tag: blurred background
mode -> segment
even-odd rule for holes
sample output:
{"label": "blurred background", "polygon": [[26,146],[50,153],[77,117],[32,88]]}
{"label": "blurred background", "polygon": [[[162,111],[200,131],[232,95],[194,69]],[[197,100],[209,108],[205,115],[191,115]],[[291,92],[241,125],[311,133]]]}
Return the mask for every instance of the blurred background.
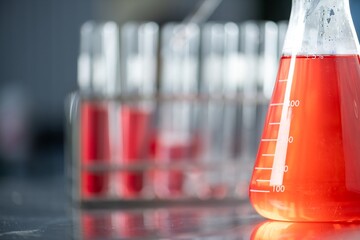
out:
{"label": "blurred background", "polygon": [[[181,22],[193,12],[202,1],[198,0],[0,0],[0,238],[6,237],[3,232],[16,233],[20,230],[36,229],[41,226],[40,230],[25,231],[29,234],[45,233],[52,239],[57,236],[61,239],[69,239],[63,235],[72,236],[71,224],[65,219],[68,209],[64,206],[70,202],[65,186],[66,181],[64,164],[66,159],[65,128],[65,99],[71,93],[78,90],[78,60],[80,49],[80,28],[87,21],[115,21],[120,27],[131,21],[154,21],[162,27],[169,22]],[[206,21],[223,23],[227,22],[242,23],[249,20],[269,20],[278,23],[289,19],[292,0],[222,0],[220,4]],[[350,0],[352,15],[358,35],[360,34],[360,0]],[[193,228],[194,216],[185,212],[185,218],[180,218],[180,222],[189,223],[184,225]],[[256,123],[255,130],[251,128],[248,135],[260,134],[262,123]],[[228,221],[215,211],[215,221],[209,221],[215,226],[219,225],[217,221]],[[178,226],[171,221],[167,222],[165,217],[165,229]],[[247,197],[248,184],[243,186]],[[250,142],[256,152],[256,143]],[[230,213],[235,215],[248,214],[240,213]],[[18,235],[22,240],[26,235]],[[251,170],[244,169],[249,175]],[[115,230],[109,225],[111,231]],[[270,75],[264,70],[265,75]],[[218,233],[224,234],[223,230]]]}
{"label": "blurred background", "polygon": [[[196,6],[201,1],[187,0],[97,0],[0,0],[0,161],[0,177],[32,175],[38,177],[63,174],[64,152],[64,99],[70,93],[77,90],[77,60],[79,52],[79,31],[82,24],[88,20],[112,20],[121,25],[129,21],[154,21],[161,25],[170,21],[182,21]],[[219,6],[208,20],[224,22],[242,22],[248,20],[270,20],[275,21],[288,20],[290,14],[291,0],[223,0]],[[356,27],[360,31],[360,3],[356,0],[350,0]]]}

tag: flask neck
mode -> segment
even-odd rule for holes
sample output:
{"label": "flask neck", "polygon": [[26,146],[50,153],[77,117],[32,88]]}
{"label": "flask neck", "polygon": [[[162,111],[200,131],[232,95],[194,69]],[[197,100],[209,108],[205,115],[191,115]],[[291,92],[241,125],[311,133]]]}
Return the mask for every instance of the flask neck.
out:
{"label": "flask neck", "polygon": [[325,54],[323,55],[340,54],[359,54],[358,39],[355,30],[350,11],[349,0],[293,0],[289,26],[284,43],[283,54],[288,55]]}

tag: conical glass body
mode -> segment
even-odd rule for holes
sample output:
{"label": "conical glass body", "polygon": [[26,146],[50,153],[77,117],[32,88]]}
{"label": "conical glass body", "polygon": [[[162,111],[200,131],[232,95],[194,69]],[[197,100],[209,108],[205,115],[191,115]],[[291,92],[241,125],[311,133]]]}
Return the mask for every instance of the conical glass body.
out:
{"label": "conical glass body", "polygon": [[360,220],[360,70],[358,41],[351,18],[348,0],[293,0],[292,11],[276,82],[270,103],[249,189],[251,203],[259,214],[270,219],[290,221],[353,221]]}

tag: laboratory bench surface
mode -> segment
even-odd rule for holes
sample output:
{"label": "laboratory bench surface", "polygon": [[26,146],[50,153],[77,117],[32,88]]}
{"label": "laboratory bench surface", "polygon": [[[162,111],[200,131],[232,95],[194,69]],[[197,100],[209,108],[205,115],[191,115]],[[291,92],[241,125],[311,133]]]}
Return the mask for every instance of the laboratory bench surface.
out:
{"label": "laboratory bench surface", "polygon": [[113,209],[104,210],[96,209],[83,209],[76,207],[72,204],[66,191],[64,177],[58,177],[29,179],[25,177],[0,179],[0,239],[106,239],[209,239],[213,240],[254,239],[360,239],[360,223],[345,224],[335,223],[297,223],[281,222],[265,220],[255,213],[250,204],[245,201],[238,204],[227,204],[200,206],[174,206],[168,207]]}

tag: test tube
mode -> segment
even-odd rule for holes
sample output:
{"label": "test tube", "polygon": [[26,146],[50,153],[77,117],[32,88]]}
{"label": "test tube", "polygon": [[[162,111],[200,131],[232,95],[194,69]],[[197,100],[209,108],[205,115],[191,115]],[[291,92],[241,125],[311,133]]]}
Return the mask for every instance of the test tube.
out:
{"label": "test tube", "polygon": [[251,99],[255,97],[257,93],[257,79],[256,81],[257,65],[258,56],[259,28],[255,22],[245,22],[240,25],[241,32],[240,39],[240,51],[243,55],[246,60],[244,67],[247,69],[246,78],[240,83],[239,90],[243,97],[243,103],[240,110],[241,120],[240,135],[241,137],[239,142],[241,143],[240,152],[241,158],[245,161],[251,158],[252,150],[256,146],[252,146],[254,137],[256,114],[256,106],[251,104]]}
{"label": "test tube", "polygon": [[120,173],[119,186],[119,192],[122,197],[129,198],[136,198],[145,194],[145,168],[146,160],[149,156],[152,119],[154,108],[153,100],[147,101],[141,99],[148,97],[154,97],[155,93],[156,81],[158,34],[158,25],[152,22],[145,23],[127,23],[122,28],[122,38],[123,68],[124,70],[122,96],[128,96],[139,97],[133,102],[123,102],[120,106],[120,147],[121,151],[120,156],[120,162],[125,168],[132,167],[132,170],[127,170]]}
{"label": "test tube", "polygon": [[277,24],[271,21],[267,21],[259,24],[260,32],[259,31],[260,37],[259,49],[258,68],[258,85],[266,99],[270,99],[272,94],[276,78],[278,61],[279,35],[278,28]]}
{"label": "test tube", "polygon": [[[224,95],[237,99],[239,95],[239,88],[244,84],[247,75],[246,60],[243,53],[239,51],[241,30],[239,26],[232,23],[227,23],[225,26],[225,40],[224,63],[224,88],[223,86]],[[237,126],[241,123],[238,114],[238,109],[241,104],[237,100],[233,103],[227,103],[224,116],[225,119],[224,124],[224,133],[227,139],[226,142],[229,164],[226,166],[225,181],[228,185],[230,192],[230,197],[234,196],[238,182],[238,180],[244,177],[244,171],[241,160],[237,155],[236,152],[238,145],[236,133]]]}
{"label": "test tube", "polygon": [[243,174],[239,182],[238,190],[238,194],[242,196],[247,196],[249,180],[259,141],[267,109],[266,105],[271,96],[276,76],[278,55],[278,31],[277,26],[274,22],[268,21],[260,22],[252,21],[248,21],[241,24],[240,51],[246,59],[244,65],[247,69],[246,76],[240,86],[240,91],[244,99],[241,111],[240,154],[243,164],[241,168]]}
{"label": "test tube", "polygon": [[[278,54],[279,36],[278,25],[271,21],[267,21],[258,23],[259,29],[259,36],[260,40],[258,48],[258,59],[257,84],[259,95],[258,93],[257,107],[256,128],[255,143],[259,143],[261,136],[268,108],[268,102],[270,101],[275,83],[277,71],[278,61]],[[257,150],[254,150],[252,157],[257,153]]]}
{"label": "test tube", "polygon": [[[186,185],[186,181],[187,173],[184,169],[193,165],[193,161],[196,157],[199,144],[198,134],[196,132],[196,107],[188,101],[180,99],[175,101],[166,101],[161,103],[159,114],[159,129],[155,143],[155,151],[154,155],[158,168],[155,172],[154,177],[154,188],[157,195],[161,198],[177,198],[182,197],[193,190],[191,185]],[[180,24],[170,23],[165,25],[162,31],[162,46],[161,51],[162,63],[161,82],[160,86],[162,95],[173,96],[196,95],[198,90],[198,69],[199,27],[194,24]]]}
{"label": "test tube", "polygon": [[234,97],[236,93],[240,78],[239,65],[238,49],[239,41],[239,29],[237,25],[233,23],[219,24],[221,23],[208,23],[203,26],[202,47],[202,72],[201,85],[202,93],[210,96],[210,100],[207,104],[202,122],[203,128],[203,160],[207,167],[211,171],[205,173],[205,180],[206,184],[204,189],[205,197],[224,197],[229,193],[230,189],[234,189],[236,184],[234,155],[233,134],[235,129],[236,107],[233,103],[215,101],[211,97],[217,96]]}
{"label": "test tube", "polygon": [[115,94],[118,88],[116,85],[118,74],[118,54],[117,50],[118,38],[118,32],[117,25],[112,22],[97,23],[92,21],[84,23],[81,29],[80,53],[78,61],[78,83],[80,90],[81,97],[80,108],[80,164],[80,185],[82,197],[106,197],[109,191],[109,170],[100,170],[99,167],[109,167],[111,155],[111,115],[111,103],[107,100]]}

